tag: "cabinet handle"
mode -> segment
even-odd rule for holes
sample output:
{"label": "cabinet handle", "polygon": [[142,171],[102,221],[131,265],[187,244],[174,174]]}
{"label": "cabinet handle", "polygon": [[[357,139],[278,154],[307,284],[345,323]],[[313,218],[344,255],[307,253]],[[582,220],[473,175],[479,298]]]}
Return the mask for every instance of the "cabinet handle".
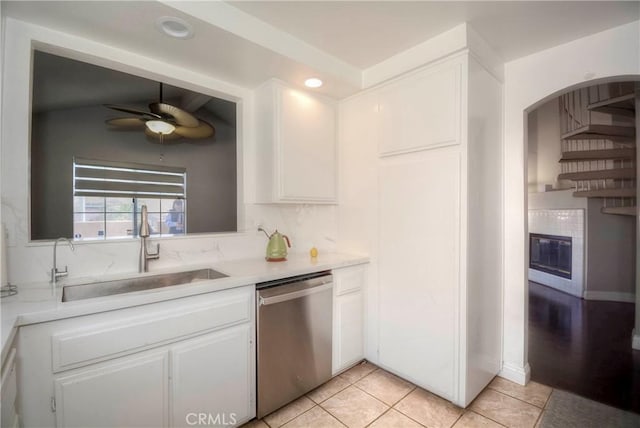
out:
{"label": "cabinet handle", "polygon": [[321,292],[332,288],[334,283],[330,282],[322,285],[307,289],[292,292],[284,294],[271,297],[259,297],[259,306],[264,306],[283,302],[307,296]]}

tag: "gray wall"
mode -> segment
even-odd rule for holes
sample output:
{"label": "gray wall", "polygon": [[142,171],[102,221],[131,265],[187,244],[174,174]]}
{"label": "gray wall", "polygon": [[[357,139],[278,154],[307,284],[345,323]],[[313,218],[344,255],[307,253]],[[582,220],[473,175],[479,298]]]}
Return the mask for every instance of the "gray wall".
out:
{"label": "gray wall", "polygon": [[561,147],[558,98],[554,98],[529,114],[527,130],[528,134],[528,180],[529,192],[538,192],[538,186],[551,185],[558,187],[557,178],[561,171],[559,160],[561,156]]}
{"label": "gray wall", "polygon": [[97,106],[37,113],[32,116],[31,156],[31,240],[50,239],[62,236],[71,238],[73,233],[72,165],[74,156],[87,158],[169,165],[187,168],[188,233],[237,231],[236,138],[235,124],[220,120],[203,108],[194,113],[215,126],[216,134],[213,144],[198,144],[198,140],[181,140],[195,142],[169,145],[153,144],[145,135],[143,131],[115,130],[103,123],[107,118],[123,116],[102,106]]}
{"label": "gray wall", "polygon": [[600,291],[630,293],[635,293],[636,218],[632,216],[602,214],[600,210],[602,205],[601,199],[592,198],[588,200],[587,230],[587,248],[586,259],[587,263],[586,276],[586,291]]}
{"label": "gray wall", "polygon": [[586,245],[585,262],[585,292],[604,292],[635,293],[636,218],[632,216],[601,214],[602,200],[595,198],[577,198],[572,196],[573,190],[529,193],[529,209],[586,209],[585,224],[585,241]]}

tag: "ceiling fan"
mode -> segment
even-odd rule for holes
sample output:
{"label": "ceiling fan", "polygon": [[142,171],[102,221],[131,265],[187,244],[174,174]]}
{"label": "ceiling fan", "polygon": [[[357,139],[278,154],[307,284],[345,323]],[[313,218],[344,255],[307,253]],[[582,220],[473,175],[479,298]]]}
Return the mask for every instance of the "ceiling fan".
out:
{"label": "ceiling fan", "polygon": [[149,104],[149,111],[123,106],[105,103],[105,107],[118,111],[134,115],[134,117],[120,117],[106,120],[107,125],[132,129],[141,128],[150,137],[159,139],[161,144],[168,140],[175,140],[183,137],[189,139],[201,139],[213,136],[215,132],[215,128],[204,120],[197,118],[188,112],[172,105],[163,102],[163,83],[159,82],[159,101]]}

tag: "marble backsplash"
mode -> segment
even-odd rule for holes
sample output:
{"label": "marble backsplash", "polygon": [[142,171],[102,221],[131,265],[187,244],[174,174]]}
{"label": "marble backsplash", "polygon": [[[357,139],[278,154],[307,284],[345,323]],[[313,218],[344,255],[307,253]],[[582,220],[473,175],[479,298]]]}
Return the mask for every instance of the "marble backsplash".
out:
{"label": "marble backsplash", "polygon": [[[177,268],[187,265],[213,263],[218,261],[260,257],[264,255],[267,239],[262,232],[256,231],[259,224],[270,232],[276,229],[289,236],[292,244],[291,253],[306,253],[313,245],[321,251],[335,251],[337,233],[336,206],[324,205],[276,205],[248,204],[244,206],[243,224],[236,233],[192,235],[188,236],[151,239],[151,245],[160,242],[160,260],[150,261],[150,270]],[[25,286],[41,285],[47,282],[52,265],[52,242],[29,242],[27,215],[3,200],[2,209],[2,220],[7,230],[7,278],[10,283]],[[127,240],[77,243],[73,252],[65,244],[58,244],[58,269],[68,266],[69,278],[99,277],[105,275],[133,273],[137,272],[140,243],[137,239]]]}

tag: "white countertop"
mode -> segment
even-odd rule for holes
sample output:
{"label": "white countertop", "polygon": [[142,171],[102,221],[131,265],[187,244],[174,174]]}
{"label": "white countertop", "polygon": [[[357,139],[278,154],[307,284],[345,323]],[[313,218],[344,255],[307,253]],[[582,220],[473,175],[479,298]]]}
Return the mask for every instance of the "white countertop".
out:
{"label": "white countertop", "polygon": [[[133,273],[125,275],[116,275],[65,281],[59,283],[56,297],[52,293],[50,284],[44,283],[37,286],[22,289],[18,283],[18,295],[2,299],[0,307],[1,321],[1,346],[3,358],[6,350],[4,346],[12,341],[18,327],[31,324],[119,309],[174,299],[293,276],[365,263],[369,261],[368,257],[341,253],[325,253],[312,260],[308,254],[289,254],[287,262],[267,262],[262,258],[256,258],[217,262],[210,265],[184,266],[169,270],[155,271],[144,274]],[[115,295],[61,303],[60,286],[104,281],[141,276],[151,276],[169,272],[185,271],[208,266],[229,276],[228,277],[207,281]]]}

